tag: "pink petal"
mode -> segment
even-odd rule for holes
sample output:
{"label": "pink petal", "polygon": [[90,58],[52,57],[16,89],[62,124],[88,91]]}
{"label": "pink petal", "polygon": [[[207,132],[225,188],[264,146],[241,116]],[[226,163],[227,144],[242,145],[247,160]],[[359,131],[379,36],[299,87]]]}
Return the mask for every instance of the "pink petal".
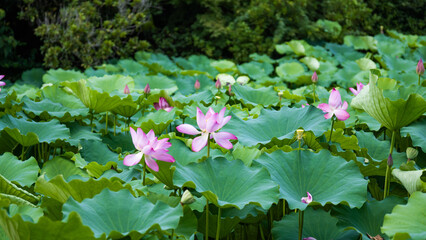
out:
{"label": "pink petal", "polygon": [[4,78],[5,75],[0,75],[0,80]]}
{"label": "pink petal", "polygon": [[342,104],[341,109],[346,110],[348,107],[348,103],[346,101]]}
{"label": "pink petal", "polygon": [[153,141],[155,138],[155,140],[158,138],[155,137],[155,133],[152,129],[146,134],[148,135],[146,135],[149,142]]}
{"label": "pink petal", "polygon": [[140,150],[144,147],[143,146],[147,144],[147,138],[144,132],[139,128],[138,127],[137,132],[132,128],[130,128],[130,131],[132,138],[133,143],[136,149]]}
{"label": "pink petal", "polygon": [[205,118],[208,119],[214,114],[215,114],[214,110],[210,107],[207,112]]}
{"label": "pink petal", "polygon": [[219,125],[216,120],[217,119],[217,115],[219,114],[215,113],[211,116],[211,117],[207,119],[206,127],[206,131],[210,133],[211,133],[217,130],[218,125]]}
{"label": "pink petal", "polygon": [[331,110],[329,105],[325,103],[322,103],[318,105],[318,108],[322,110],[323,110],[324,114],[326,112],[330,112]]}
{"label": "pink petal", "polygon": [[205,129],[206,127],[206,120],[205,116],[201,110],[197,107],[197,123],[200,129]]}
{"label": "pink petal", "polygon": [[206,146],[207,144],[208,133],[204,133],[199,137],[197,137],[193,139],[192,144],[192,150],[195,152],[199,152],[202,148]]}
{"label": "pink petal", "polygon": [[339,91],[334,88],[333,89],[331,93],[330,93],[328,105],[329,103],[330,107],[336,108],[340,106],[342,103],[341,101],[341,97]]}
{"label": "pink petal", "polygon": [[234,147],[233,146],[231,142],[228,140],[232,139],[237,140],[238,138],[234,135],[228,132],[220,132],[212,134],[217,144],[226,149],[230,149]]}
{"label": "pink petal", "polygon": [[125,157],[123,161],[123,164],[127,166],[133,166],[140,162],[141,158],[142,160],[143,154],[144,153],[140,152],[136,154],[130,154],[126,156]]}
{"label": "pink petal", "polygon": [[169,150],[165,150],[170,147],[171,147],[171,143],[167,141],[170,139],[168,138],[163,138],[165,139],[158,140],[154,148],[155,151],[157,151],[161,149],[165,149],[163,150],[167,151]]}
{"label": "pink petal", "polygon": [[226,107],[224,107],[218,114],[217,121],[219,124],[224,120],[225,110],[226,112]]}
{"label": "pink petal", "polygon": [[341,109],[336,109],[334,112],[335,116],[336,114],[337,119],[343,121],[349,118],[350,116],[348,112],[345,111],[347,110]]}
{"label": "pink petal", "polygon": [[229,123],[229,121],[231,118],[231,116],[228,116],[224,118],[221,123],[219,122],[218,121],[219,124],[217,129],[219,129],[223,127],[228,121]]}
{"label": "pink petal", "polygon": [[358,93],[358,91],[353,88],[349,88],[350,91],[356,96]]}
{"label": "pink petal", "polygon": [[333,115],[333,113],[329,112],[330,113],[327,113],[323,116],[327,119],[330,119]]}
{"label": "pink petal", "polygon": [[156,159],[159,160],[167,162],[175,162],[175,161],[174,157],[167,153],[163,152],[156,152],[151,155],[151,156]]}
{"label": "pink petal", "polygon": [[144,147],[141,152],[146,155],[153,155],[151,154],[155,153],[155,151],[151,145],[148,145]]}
{"label": "pink petal", "polygon": [[359,93],[363,88],[365,86],[360,82],[358,83],[357,84],[357,89]]}
{"label": "pink petal", "polygon": [[155,109],[157,110],[161,109],[159,103],[155,103],[153,104]]}
{"label": "pink petal", "polygon": [[163,109],[166,111],[169,112],[175,107],[167,107]]}
{"label": "pink petal", "polygon": [[1,81],[0,82],[0,86],[5,86],[7,84],[5,82]]}
{"label": "pink petal", "polygon": [[155,171],[156,172],[160,171],[159,170],[159,167],[155,160],[153,159],[149,156],[145,156],[145,162],[149,168]]}
{"label": "pink petal", "polygon": [[308,191],[307,193],[307,197],[303,197],[301,198],[301,202],[304,203],[308,204],[312,202],[313,198],[312,200],[312,196]]}
{"label": "pink petal", "polygon": [[179,132],[190,135],[196,135],[202,133],[196,129],[196,128],[189,124],[182,124],[176,127],[176,128]]}

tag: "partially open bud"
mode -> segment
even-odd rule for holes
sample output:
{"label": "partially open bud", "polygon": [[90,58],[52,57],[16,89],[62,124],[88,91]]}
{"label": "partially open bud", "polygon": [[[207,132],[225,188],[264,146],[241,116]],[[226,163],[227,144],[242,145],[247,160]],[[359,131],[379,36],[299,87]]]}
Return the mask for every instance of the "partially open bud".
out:
{"label": "partially open bud", "polygon": [[300,141],[303,137],[304,130],[302,129],[297,129],[296,132],[298,141],[299,139]]}
{"label": "partially open bud", "polygon": [[196,90],[200,89],[200,83],[198,79],[197,79],[194,85],[194,87]]}
{"label": "partially open bud", "polygon": [[191,204],[196,201],[195,200],[193,196],[189,190],[185,190],[185,191],[182,196],[181,201],[182,206],[184,204]]}
{"label": "partially open bud", "polygon": [[151,91],[150,86],[151,85],[147,84],[144,89],[144,93],[148,95],[150,92]]}
{"label": "partially open bud", "polygon": [[420,61],[419,59],[416,69],[416,73],[419,75],[423,75],[425,71],[425,68],[422,60],[420,57]]}
{"label": "partially open bud", "polygon": [[393,165],[393,161],[392,154],[391,155],[390,153],[387,161],[387,165],[391,167]]}
{"label": "partially open bud", "polygon": [[130,94],[130,90],[127,84],[126,85],[124,89],[124,94]]}
{"label": "partially open bud", "polygon": [[215,84],[215,87],[218,89],[222,88],[221,87],[221,83],[219,79],[218,78]]}
{"label": "partially open bud", "polygon": [[315,71],[311,78],[312,82],[316,83],[318,81],[318,77],[316,72]]}
{"label": "partially open bud", "polygon": [[418,153],[418,150],[414,149],[416,148],[409,147],[406,149],[406,153],[408,160],[408,161],[417,157]]}

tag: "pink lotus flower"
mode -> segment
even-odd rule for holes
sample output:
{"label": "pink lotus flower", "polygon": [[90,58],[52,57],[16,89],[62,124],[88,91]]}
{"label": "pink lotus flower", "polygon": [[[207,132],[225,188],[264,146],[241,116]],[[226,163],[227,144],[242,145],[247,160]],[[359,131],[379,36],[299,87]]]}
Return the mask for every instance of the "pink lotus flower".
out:
{"label": "pink lotus flower", "polygon": [[200,89],[200,85],[201,87],[199,80],[197,79],[194,85],[194,87],[196,90]]}
{"label": "pink lotus flower", "polygon": [[179,132],[190,135],[196,135],[201,134],[201,136],[194,138],[192,144],[192,149],[194,152],[198,152],[207,145],[209,134],[211,139],[213,137],[217,144],[224,148],[229,149],[233,148],[232,143],[228,140],[232,139],[237,140],[236,136],[228,132],[216,132],[224,126],[231,118],[231,116],[224,117],[226,109],[225,106],[219,113],[215,113],[211,107],[208,111],[205,116],[202,111],[197,107],[197,123],[201,131],[197,130],[196,128],[191,125],[187,124],[181,124],[176,128]]}
{"label": "pink lotus flower", "polygon": [[[7,85],[6,84],[5,82],[1,81],[0,82],[0,87],[3,86]],[[4,78],[4,75],[0,75],[0,80]],[[1,87],[0,90],[1,92]]]}
{"label": "pink lotus flower", "polygon": [[345,101],[342,105],[341,97],[339,91],[334,88],[333,89],[329,97],[329,102],[328,104],[324,103],[318,104],[318,108],[324,111],[325,115],[324,116],[326,119],[330,119],[334,114],[337,118],[337,119],[343,121],[349,118],[350,116],[348,112],[346,110],[349,104]]}
{"label": "pink lotus flower", "polygon": [[159,98],[159,103],[154,103],[154,107],[156,110],[163,109],[168,112],[169,112],[174,108],[172,107],[171,107],[165,98],[161,97]]}
{"label": "pink lotus flower", "polygon": [[318,76],[316,72],[314,72],[311,78],[312,82],[314,82],[314,83],[318,82]]}
{"label": "pink lotus flower", "polygon": [[356,91],[354,88],[349,88],[350,91],[356,96],[360,93],[364,86],[362,83],[357,83],[357,85],[356,83],[357,87]]}
{"label": "pink lotus flower", "polygon": [[221,83],[219,79],[218,78],[215,84],[215,87],[218,89],[222,88],[221,87]]}
{"label": "pink lotus flower", "polygon": [[150,86],[151,85],[147,84],[144,89],[144,93],[147,94],[149,94],[151,90],[150,87]]}
{"label": "pink lotus flower", "polygon": [[309,105],[307,102],[306,105],[304,104],[301,105],[302,108],[308,107]]}
{"label": "pink lotus flower", "polygon": [[127,84],[126,85],[124,89],[124,94],[130,94],[130,90]]}
{"label": "pink lotus flower", "polygon": [[419,59],[416,69],[416,73],[419,75],[423,75],[424,71],[425,73],[425,68],[422,60],[420,57],[420,61]]}
{"label": "pink lotus flower", "polygon": [[313,200],[312,196],[308,191],[307,193],[307,197],[303,197],[301,198],[301,202],[304,203],[308,204],[312,202]]}
{"label": "pink lotus flower", "polygon": [[175,159],[171,155],[167,153],[168,149],[171,145],[168,138],[166,138],[159,140],[155,137],[155,133],[151,130],[146,134],[138,127],[137,132],[132,128],[130,128],[133,143],[135,147],[139,152],[135,154],[131,154],[127,155],[124,159],[123,164],[127,166],[131,166],[135,165],[140,162],[143,156],[145,156],[145,162],[149,168],[157,172],[159,171],[159,167],[155,160],[158,160],[168,162],[175,162]]}

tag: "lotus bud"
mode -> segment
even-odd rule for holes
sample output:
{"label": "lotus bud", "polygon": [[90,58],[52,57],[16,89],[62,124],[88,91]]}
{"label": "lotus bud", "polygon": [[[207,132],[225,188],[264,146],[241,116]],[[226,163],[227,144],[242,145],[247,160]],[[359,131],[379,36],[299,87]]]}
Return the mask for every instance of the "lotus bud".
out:
{"label": "lotus bud", "polygon": [[419,59],[416,69],[416,72],[419,76],[424,74],[425,70],[425,68],[422,60],[420,57],[420,61]]}
{"label": "lotus bud", "polygon": [[283,94],[284,93],[280,91],[279,93],[278,91],[278,95],[280,100],[281,101]]}
{"label": "lotus bud", "polygon": [[381,24],[380,29],[380,33],[383,34],[384,34],[384,28]]}
{"label": "lotus bud", "polygon": [[406,149],[406,153],[408,160],[408,161],[417,157],[418,153],[418,150],[414,149],[416,148],[409,147]]}
{"label": "lotus bud", "polygon": [[315,71],[311,78],[312,82],[315,83],[318,81],[318,77],[316,72]]}
{"label": "lotus bud", "polygon": [[387,165],[391,167],[393,165],[393,161],[392,154],[391,155],[390,153],[387,161]]}
{"label": "lotus bud", "polygon": [[147,95],[150,93],[151,89],[150,90],[150,86],[151,85],[147,84],[144,89],[144,93]]}
{"label": "lotus bud", "polygon": [[219,96],[215,96],[216,99],[219,100],[222,98]]}
{"label": "lotus bud", "polygon": [[222,88],[221,87],[221,83],[219,79],[218,78],[215,84],[215,87],[218,89]]}
{"label": "lotus bud", "polygon": [[200,89],[200,83],[198,79],[197,79],[194,85],[194,87],[196,90]]}
{"label": "lotus bud", "polygon": [[130,90],[127,84],[126,85],[124,89],[124,94],[130,94]]}
{"label": "lotus bud", "polygon": [[364,164],[368,164],[369,163],[369,159],[368,158],[364,158]]}
{"label": "lotus bud", "polygon": [[231,97],[233,95],[232,90],[232,86],[230,85],[228,85],[228,93]]}
{"label": "lotus bud", "polygon": [[195,200],[193,196],[189,190],[185,190],[185,191],[182,196],[181,201],[181,203],[182,205],[187,204],[191,204],[195,202]]}
{"label": "lotus bud", "polygon": [[296,131],[297,135],[297,139],[300,140],[304,137],[303,136],[304,130],[302,129],[297,129]]}

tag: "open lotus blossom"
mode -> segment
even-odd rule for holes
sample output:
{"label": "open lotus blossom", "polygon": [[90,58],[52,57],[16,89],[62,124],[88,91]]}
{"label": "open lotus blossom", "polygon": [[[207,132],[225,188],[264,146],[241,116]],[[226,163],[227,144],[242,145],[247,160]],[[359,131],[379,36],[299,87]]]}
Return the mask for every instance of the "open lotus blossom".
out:
{"label": "open lotus blossom", "polygon": [[312,202],[313,200],[312,196],[308,191],[307,193],[307,197],[303,197],[301,198],[301,202],[304,203],[308,204]]}
{"label": "open lotus blossom", "polygon": [[353,88],[349,88],[350,91],[356,96],[360,93],[364,86],[362,83],[358,83],[356,84],[357,88],[356,90]]}
{"label": "open lotus blossom", "polygon": [[143,156],[145,156],[145,162],[148,167],[157,172],[159,171],[159,167],[155,160],[158,160],[168,162],[175,162],[175,160],[168,152],[168,148],[172,146],[167,137],[158,141],[153,130],[151,130],[146,134],[138,127],[137,132],[132,128],[130,128],[133,143],[135,147],[139,152],[135,154],[131,154],[127,155],[124,159],[123,164],[127,166],[131,166],[135,165],[140,162]]}
{"label": "open lotus blossom", "polygon": [[130,90],[127,84],[126,85],[124,89],[124,94],[130,94]]}
{"label": "open lotus blossom", "polygon": [[[7,85],[6,84],[5,82],[1,81],[0,82],[0,87]],[[4,78],[4,75],[0,75],[0,80]],[[1,87],[0,90],[1,92]]]}
{"label": "open lotus blossom", "polygon": [[174,108],[172,107],[171,107],[165,98],[161,97],[159,98],[159,103],[154,103],[154,107],[156,110],[163,109],[168,112],[169,112]]}
{"label": "open lotus blossom", "polygon": [[216,132],[220,129],[231,119],[231,116],[224,117],[226,109],[225,106],[219,113],[215,113],[211,107],[207,112],[205,116],[197,106],[197,123],[201,131],[197,130],[196,128],[189,124],[181,124],[176,128],[179,132],[190,135],[196,135],[201,134],[201,136],[194,138],[192,144],[192,149],[194,152],[198,152],[207,145],[209,134],[211,139],[213,137],[217,144],[224,148],[229,149],[233,147],[232,143],[228,140],[232,139],[236,140],[238,138],[236,136],[228,132]]}
{"label": "open lotus blossom", "polygon": [[324,103],[318,104],[318,108],[324,111],[325,115],[323,116],[327,119],[329,119],[334,115],[338,118],[336,119],[343,121],[349,118],[350,116],[348,112],[346,110],[348,107],[348,103],[345,101],[342,105],[341,97],[339,91],[334,88],[333,89],[329,97],[329,99],[328,104]]}

